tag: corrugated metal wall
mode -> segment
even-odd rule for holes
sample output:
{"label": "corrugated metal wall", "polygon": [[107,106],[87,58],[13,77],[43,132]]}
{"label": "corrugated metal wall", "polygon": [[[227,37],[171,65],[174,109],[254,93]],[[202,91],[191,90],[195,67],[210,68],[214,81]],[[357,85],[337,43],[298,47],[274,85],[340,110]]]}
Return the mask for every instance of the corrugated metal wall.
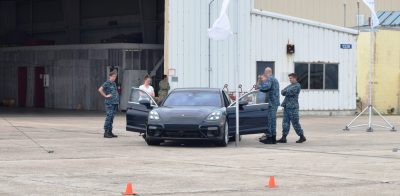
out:
{"label": "corrugated metal wall", "polygon": [[[107,80],[107,66],[117,66],[121,69],[119,73],[120,82],[123,82],[123,70],[131,70],[130,66],[125,66],[125,60],[123,59],[125,50],[135,50],[147,54],[137,60],[145,68],[144,72],[150,72],[156,63],[163,55],[162,49],[163,45],[121,44],[96,44],[92,45],[49,46],[8,48],[0,49],[0,100],[5,99],[11,99],[18,100],[18,67],[28,67],[28,82],[26,107],[34,107],[34,71],[35,67],[45,67],[45,74],[49,74],[49,87],[45,87],[45,108],[52,108],[67,109],[102,110],[104,107],[104,99],[98,94],[97,90],[102,83]],[[122,88],[131,88],[131,84],[123,84]],[[136,79],[143,81],[143,75]]]}
{"label": "corrugated metal wall", "polygon": [[[294,72],[294,62],[314,62],[335,63],[339,63],[339,90],[302,90],[300,97],[301,110],[355,110],[356,84],[356,35],[331,29],[321,27],[272,17],[267,15],[262,15],[262,12],[253,12],[251,15],[251,27],[252,31],[251,40],[252,45],[251,50],[251,64],[255,65],[255,61],[275,61],[276,73],[276,77],[280,82],[282,88],[289,84],[287,76],[289,73]],[[295,45],[297,52],[293,55],[286,55],[286,46],[288,42]],[[353,49],[341,49],[339,44],[352,44]],[[251,72],[255,72],[255,68],[250,67]]]}
{"label": "corrugated metal wall", "polygon": [[[175,0],[169,2],[169,68],[176,69],[178,82],[171,82],[172,87],[209,87],[209,69],[208,36],[207,32],[209,19],[209,1],[187,0]],[[228,40],[219,42],[211,41],[211,70],[210,87],[215,87],[222,88],[225,84],[229,84],[233,88],[234,80],[234,67],[237,61],[236,49],[237,45],[236,42],[237,36],[235,35]],[[241,9],[237,9],[237,1],[232,0],[229,9],[229,15],[231,22],[232,31],[236,34],[238,24],[248,23],[249,19],[250,5],[248,0],[239,1]],[[211,5],[211,25],[218,16],[222,0],[215,0]],[[239,28],[239,36],[247,34],[250,30],[245,28]],[[239,17],[240,22],[237,22],[237,12],[245,17]],[[239,48],[245,40],[239,38]]]}
{"label": "corrugated metal wall", "polygon": [[[235,65],[239,61],[239,83],[243,85],[243,90],[250,90],[256,81],[256,61],[274,61],[276,68],[276,76],[283,87],[289,84],[287,74],[294,71],[294,62],[332,62],[339,63],[339,91],[305,90],[300,94],[301,110],[355,110],[356,78],[355,72],[356,58],[356,31],[304,20],[295,21],[278,17],[272,17],[253,10],[253,1],[243,0],[232,0],[229,9],[229,14],[233,33],[239,32],[224,42],[211,41],[211,62],[210,87],[222,88],[225,84],[229,84],[230,90],[234,90]],[[169,10],[169,68],[176,69],[178,82],[171,81],[171,87],[208,87],[208,38],[207,34],[209,13],[208,7],[210,1],[184,0],[170,1]],[[218,15],[222,0],[215,0],[211,7],[211,25]],[[288,41],[296,45],[296,53],[290,56],[286,56],[286,45]],[[349,50],[340,49],[340,44],[352,44],[353,49]],[[238,45],[239,53],[235,50]]]}

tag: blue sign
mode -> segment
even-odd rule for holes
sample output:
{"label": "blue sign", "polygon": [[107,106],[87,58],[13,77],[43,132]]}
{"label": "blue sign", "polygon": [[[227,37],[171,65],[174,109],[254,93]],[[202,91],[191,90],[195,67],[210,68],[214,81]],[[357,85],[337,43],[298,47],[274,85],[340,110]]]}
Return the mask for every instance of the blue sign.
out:
{"label": "blue sign", "polygon": [[352,44],[340,44],[340,48],[343,49],[352,49]]}

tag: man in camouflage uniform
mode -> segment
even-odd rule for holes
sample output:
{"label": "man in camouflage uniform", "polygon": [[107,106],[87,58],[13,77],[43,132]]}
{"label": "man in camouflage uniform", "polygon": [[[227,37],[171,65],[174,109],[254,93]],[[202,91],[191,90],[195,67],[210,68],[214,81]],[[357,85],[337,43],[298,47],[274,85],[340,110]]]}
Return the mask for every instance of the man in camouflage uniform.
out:
{"label": "man in camouflage uniform", "polygon": [[268,128],[267,128],[265,136],[264,136],[260,138],[260,142],[267,144],[276,144],[276,116],[277,110],[280,104],[279,85],[279,83],[277,79],[273,76],[273,72],[271,68],[267,68],[266,67],[264,75],[268,78],[265,81],[265,79],[261,82],[259,86],[260,90],[268,93],[269,101],[268,99],[269,104],[268,115]]}
{"label": "man in camouflage uniform", "polygon": [[105,82],[103,84],[98,90],[101,95],[105,98],[105,104],[106,116],[104,126],[104,138],[109,138],[118,137],[112,133],[114,117],[118,109],[119,101],[119,96],[117,91],[117,87],[115,81],[117,77],[117,73],[115,70],[109,73],[109,79]]}
{"label": "man in camouflage uniform", "polygon": [[281,93],[285,98],[282,104],[283,109],[284,107],[283,117],[283,121],[282,125],[283,129],[282,138],[276,142],[279,143],[287,143],[287,139],[286,138],[289,132],[290,128],[290,123],[292,123],[294,130],[295,128],[296,134],[301,138],[295,143],[302,143],[306,141],[303,131],[299,122],[299,105],[298,101],[300,90],[301,92],[301,87],[299,83],[297,81],[297,76],[295,73],[291,73],[290,75],[289,73],[289,79],[291,84],[282,90]]}
{"label": "man in camouflage uniform", "polygon": [[163,75],[163,81],[162,79],[159,83],[159,87],[158,96],[161,103],[164,100],[168,94],[169,89],[170,91],[170,86],[168,82],[168,78],[167,75]]}

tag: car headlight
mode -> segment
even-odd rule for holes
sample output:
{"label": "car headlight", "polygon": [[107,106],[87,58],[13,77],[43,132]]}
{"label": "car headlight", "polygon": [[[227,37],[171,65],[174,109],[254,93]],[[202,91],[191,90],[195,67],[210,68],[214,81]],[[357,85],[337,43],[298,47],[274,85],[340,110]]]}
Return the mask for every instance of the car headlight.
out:
{"label": "car headlight", "polygon": [[159,120],[160,118],[158,112],[154,111],[151,111],[149,114],[149,119],[152,120]]}
{"label": "car headlight", "polygon": [[207,118],[208,121],[215,121],[220,120],[221,116],[222,116],[222,112],[220,111],[214,111],[216,112],[212,112]]}

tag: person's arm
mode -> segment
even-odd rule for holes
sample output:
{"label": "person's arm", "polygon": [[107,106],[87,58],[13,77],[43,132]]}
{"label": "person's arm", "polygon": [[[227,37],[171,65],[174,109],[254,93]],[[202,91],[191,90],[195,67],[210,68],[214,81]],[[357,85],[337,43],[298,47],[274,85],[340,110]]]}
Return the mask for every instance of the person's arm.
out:
{"label": "person's arm", "polygon": [[104,92],[104,88],[102,85],[98,90],[101,95],[106,98],[108,98],[112,97],[112,94],[105,95],[107,94]]}
{"label": "person's arm", "polygon": [[282,96],[286,96],[287,92],[287,90],[289,86],[285,87],[282,91],[281,89],[281,94]]}
{"label": "person's arm", "polygon": [[265,82],[263,81],[261,82],[259,86],[260,90],[267,91],[271,89],[272,87],[272,78],[268,78]]}
{"label": "person's arm", "polygon": [[286,92],[286,96],[291,96],[298,95],[300,93],[301,87],[298,85],[293,85],[292,87],[288,88]]}
{"label": "person's arm", "polygon": [[150,85],[151,91],[149,94],[151,97],[155,97],[154,88],[151,86]]}

